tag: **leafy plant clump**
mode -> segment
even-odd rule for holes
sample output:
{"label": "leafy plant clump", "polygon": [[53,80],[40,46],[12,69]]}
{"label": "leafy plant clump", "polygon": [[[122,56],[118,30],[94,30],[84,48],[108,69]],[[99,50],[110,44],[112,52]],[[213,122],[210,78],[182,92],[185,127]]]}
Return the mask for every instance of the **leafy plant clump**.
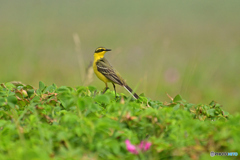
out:
{"label": "leafy plant clump", "polygon": [[[227,112],[223,111],[221,105],[213,101],[209,105],[201,104],[192,104],[185,101],[178,95],[167,102],[154,101],[140,94],[140,99],[135,100],[122,94],[116,98],[113,92],[109,91],[102,95],[94,86],[72,88],[64,86],[58,87],[54,84],[46,87],[43,82],[39,82],[39,89],[20,83],[5,83],[0,85],[0,159],[42,159],[46,160],[51,159],[143,159],[209,159],[211,151],[220,152],[236,152],[240,153],[240,128],[240,115],[231,116]],[[137,150],[135,155],[127,150],[125,140],[130,140],[135,145],[144,142],[149,143],[148,150],[142,152]]]}

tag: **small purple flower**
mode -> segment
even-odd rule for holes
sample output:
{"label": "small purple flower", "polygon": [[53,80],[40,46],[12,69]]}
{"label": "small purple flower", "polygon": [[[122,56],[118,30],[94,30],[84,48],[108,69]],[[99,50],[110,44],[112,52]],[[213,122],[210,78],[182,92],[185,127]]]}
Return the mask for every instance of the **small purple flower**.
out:
{"label": "small purple flower", "polygon": [[125,142],[127,150],[132,153],[135,154],[139,154],[139,152],[143,152],[148,150],[150,148],[151,144],[150,142],[143,141],[142,140],[140,144],[135,146],[136,145],[131,144],[130,140],[128,138]]}

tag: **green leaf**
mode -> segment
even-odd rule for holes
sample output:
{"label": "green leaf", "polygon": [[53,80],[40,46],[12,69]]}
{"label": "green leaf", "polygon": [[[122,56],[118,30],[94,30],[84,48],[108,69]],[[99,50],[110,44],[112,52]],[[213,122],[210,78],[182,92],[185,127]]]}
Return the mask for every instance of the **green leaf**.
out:
{"label": "green leaf", "polygon": [[97,87],[92,86],[88,86],[88,89],[92,92],[98,89],[95,88]]}
{"label": "green leaf", "polygon": [[39,90],[42,92],[44,89],[45,88],[45,84],[41,81],[39,81]]}
{"label": "green leaf", "polygon": [[216,105],[216,102],[215,101],[211,101],[209,105],[212,106]]}
{"label": "green leaf", "polygon": [[0,106],[5,106],[7,103],[7,99],[2,97],[0,97]]}
{"label": "green leaf", "polygon": [[28,90],[27,91],[28,97],[32,98],[33,95],[34,97],[35,91],[34,89],[30,89]]}
{"label": "green leaf", "polygon": [[104,95],[98,95],[93,99],[97,102],[100,103],[109,104],[110,102],[110,98],[108,96]]}
{"label": "green leaf", "polygon": [[14,89],[15,88],[17,87],[13,84],[9,82],[8,81],[5,85],[7,89],[8,88],[10,90]]}
{"label": "green leaf", "polygon": [[208,109],[207,112],[208,115],[213,117],[215,114],[215,109]]}
{"label": "green leaf", "polygon": [[72,95],[64,93],[58,95],[58,99],[61,101],[62,105],[65,109],[69,109],[68,108],[73,106],[74,104],[74,97],[72,97]]}
{"label": "green leaf", "polygon": [[229,116],[229,113],[225,111],[223,111],[223,115],[225,116]]}
{"label": "green leaf", "polygon": [[7,97],[8,104],[9,102],[13,104],[17,104],[17,98],[14,96],[11,96]]}
{"label": "green leaf", "polygon": [[179,109],[180,108],[180,104],[176,104],[173,108],[175,110]]}
{"label": "green leaf", "polygon": [[56,92],[59,93],[70,93],[70,89],[66,86],[62,86],[58,88]]}
{"label": "green leaf", "polygon": [[181,96],[180,95],[176,95],[174,99],[173,98],[173,102],[175,102],[182,101],[183,100]]}
{"label": "green leaf", "polygon": [[53,93],[56,89],[56,85],[52,84],[54,85],[51,85],[45,88],[43,92],[44,93],[48,92]]}
{"label": "green leaf", "polygon": [[34,88],[30,85],[27,85],[23,88],[28,89],[32,89]]}
{"label": "green leaf", "polygon": [[36,102],[40,102],[40,97],[38,96],[36,96],[32,98],[31,102],[35,102],[34,103]]}
{"label": "green leaf", "polygon": [[145,94],[146,93],[142,93],[138,96],[145,97],[146,97]]}
{"label": "green leaf", "polygon": [[141,96],[141,98],[140,96],[138,100],[141,102],[146,103],[148,102],[148,101],[147,97]]}

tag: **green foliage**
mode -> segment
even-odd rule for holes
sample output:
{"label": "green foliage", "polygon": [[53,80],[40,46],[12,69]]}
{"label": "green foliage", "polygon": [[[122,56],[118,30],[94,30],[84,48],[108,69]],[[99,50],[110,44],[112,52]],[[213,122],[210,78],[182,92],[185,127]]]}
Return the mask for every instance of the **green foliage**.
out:
{"label": "green foliage", "polygon": [[[143,92],[151,98],[163,101],[168,101],[166,92],[172,95],[179,94],[190,102],[196,103],[200,102],[207,103],[213,99],[226,106],[225,110],[231,113],[240,112],[240,86],[239,82],[240,78],[239,70],[240,66],[240,15],[240,0],[203,0],[199,1],[187,0],[182,1],[176,0],[155,0],[148,1],[144,0],[132,1],[118,1],[102,0],[99,4],[99,0],[77,0],[73,1],[61,0],[54,1],[44,0],[40,2],[29,0],[20,1],[2,0],[0,4],[0,66],[1,70],[0,83],[7,82],[17,78],[26,83],[38,86],[39,78],[47,84],[55,83],[59,85],[75,86],[83,83],[84,77],[89,78],[84,83],[93,85],[102,89],[103,85],[91,71],[86,68],[93,59],[93,53],[96,47],[103,46],[113,49],[106,57],[115,69],[119,71],[130,87],[137,88],[136,93]],[[117,91],[127,93],[121,88],[117,86]],[[75,40],[77,34],[80,41]]]}
{"label": "green foliage", "polygon": [[[178,95],[169,102],[154,101],[142,95],[139,100],[135,100],[130,97],[123,96],[115,98],[114,92],[108,91],[102,95],[94,86],[72,88],[64,86],[58,87],[54,84],[46,87],[43,82],[39,82],[39,89],[36,89],[29,85],[25,85],[20,83],[9,83],[1,84],[0,89],[0,159],[87,159],[195,159],[199,156],[201,160],[210,155],[210,151],[223,152],[236,152],[240,153],[240,130],[238,127],[240,124],[240,115],[231,116],[226,112],[222,110],[221,105],[213,101],[209,105],[201,104],[191,104]],[[139,155],[135,155],[127,152],[124,141],[129,138],[133,144],[139,144],[143,139],[152,143],[150,150]]]}

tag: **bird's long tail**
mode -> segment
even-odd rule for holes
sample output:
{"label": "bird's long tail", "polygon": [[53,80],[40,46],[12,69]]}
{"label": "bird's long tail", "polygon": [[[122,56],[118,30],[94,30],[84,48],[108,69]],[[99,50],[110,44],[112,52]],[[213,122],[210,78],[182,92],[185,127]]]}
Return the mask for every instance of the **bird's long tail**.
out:
{"label": "bird's long tail", "polygon": [[136,93],[133,93],[133,90],[127,85],[122,86],[136,99],[140,98],[139,97]]}

